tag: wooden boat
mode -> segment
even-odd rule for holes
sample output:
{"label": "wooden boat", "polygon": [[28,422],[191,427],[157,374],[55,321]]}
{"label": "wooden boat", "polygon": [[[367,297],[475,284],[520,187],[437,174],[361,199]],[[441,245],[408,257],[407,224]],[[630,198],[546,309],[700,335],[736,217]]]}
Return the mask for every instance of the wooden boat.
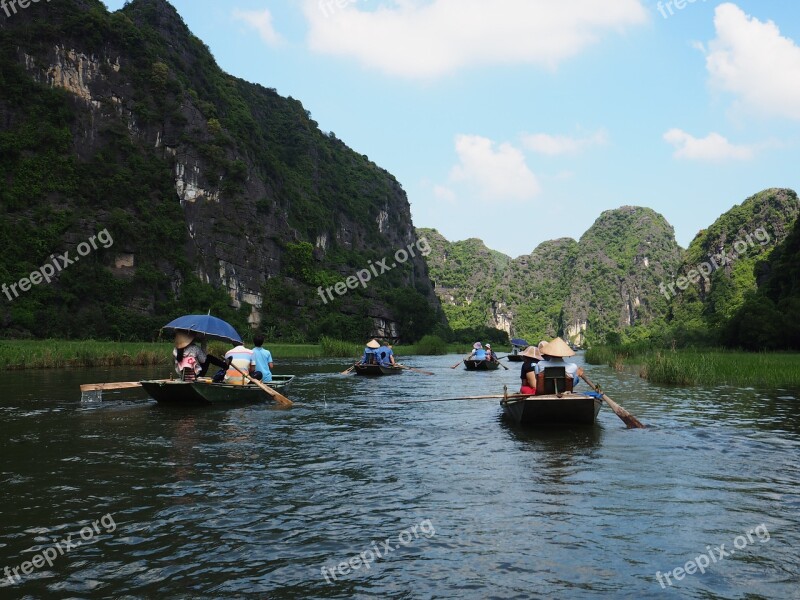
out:
{"label": "wooden boat", "polygon": [[558,395],[554,394],[522,397],[513,397],[501,400],[500,404],[503,408],[505,417],[520,426],[533,426],[560,423],[567,424],[594,424],[602,404],[602,400],[591,395],[569,392]]}
{"label": "wooden boat", "polygon": [[[214,383],[207,379],[194,382],[185,382],[178,380],[167,381],[163,380],[147,381],[140,381],[141,386],[159,403],[174,405],[216,405],[221,406],[272,401],[270,395],[254,384],[242,385],[237,385]],[[294,375],[273,375],[273,381],[264,383],[274,390],[283,392],[289,385],[295,377]]]}
{"label": "wooden boat", "polygon": [[404,369],[398,366],[385,366],[373,364],[363,365],[355,365],[356,375],[369,376],[395,375],[402,373]]}
{"label": "wooden boat", "polygon": [[478,360],[470,359],[464,359],[464,363],[466,370],[470,371],[483,370],[481,371],[492,370],[497,370],[499,367],[499,361]]}
{"label": "wooden boat", "polygon": [[523,358],[521,354],[529,345],[526,340],[518,338],[511,340],[512,345],[512,349],[507,358],[511,362],[522,362]]}

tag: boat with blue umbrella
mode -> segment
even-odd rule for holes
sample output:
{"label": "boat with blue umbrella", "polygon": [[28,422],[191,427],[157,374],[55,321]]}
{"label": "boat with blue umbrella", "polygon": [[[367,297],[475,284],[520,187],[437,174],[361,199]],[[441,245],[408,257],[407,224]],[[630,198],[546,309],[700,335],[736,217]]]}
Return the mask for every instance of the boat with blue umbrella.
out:
{"label": "boat with blue umbrella", "polygon": [[507,357],[510,362],[522,362],[523,360],[522,353],[530,344],[525,340],[521,338],[516,338],[511,340],[512,347],[511,351]]}

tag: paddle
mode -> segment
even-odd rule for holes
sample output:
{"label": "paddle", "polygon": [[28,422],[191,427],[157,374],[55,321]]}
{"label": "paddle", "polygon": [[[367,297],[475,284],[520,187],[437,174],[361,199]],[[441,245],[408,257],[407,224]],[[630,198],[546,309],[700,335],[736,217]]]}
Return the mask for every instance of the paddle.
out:
{"label": "paddle", "polygon": [[506,370],[509,370],[509,368],[503,364],[501,363],[500,363],[499,359],[495,361],[500,365],[500,366]]}
{"label": "paddle", "polygon": [[428,375],[435,375],[434,373],[414,368],[410,367],[397,363],[396,366],[400,367],[400,368],[409,370],[423,374]]}
{"label": "paddle", "polygon": [[603,393],[599,385],[593,384],[583,373],[580,377],[594,390],[602,396],[602,398],[621,420],[625,423],[628,428],[646,428],[639,420]]}
{"label": "paddle", "polygon": [[263,383],[251,377],[246,373],[241,370],[234,364],[230,362],[230,366],[233,368],[249,381],[259,387],[271,396],[281,405],[287,408],[293,406],[293,402],[275,390],[267,386]]}
{"label": "paddle", "polygon": [[110,390],[129,389],[140,387],[140,382],[109,382],[111,383],[87,384],[83,384],[79,387],[82,393],[86,392]]}
{"label": "paddle", "polygon": [[354,365],[344,371],[339,374],[341,375],[346,375],[353,371],[354,370],[356,365],[354,363]]}
{"label": "paddle", "polygon": [[469,356],[464,358],[464,359],[459,360],[456,364],[451,367],[451,369],[455,369],[456,368],[460,365],[462,364],[463,360],[468,360],[470,355]]}
{"label": "paddle", "polygon": [[508,395],[496,394],[493,395],[461,397],[441,399],[432,399],[418,400],[400,401],[396,403],[401,404],[419,403],[442,402],[457,401],[466,400],[498,399],[510,398],[511,399],[517,399],[530,397],[532,395],[520,394],[510,394]]}

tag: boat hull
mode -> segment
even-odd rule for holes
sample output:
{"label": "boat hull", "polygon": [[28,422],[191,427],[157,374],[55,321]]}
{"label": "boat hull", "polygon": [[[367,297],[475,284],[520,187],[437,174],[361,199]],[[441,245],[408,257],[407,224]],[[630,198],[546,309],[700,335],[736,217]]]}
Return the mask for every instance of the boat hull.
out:
{"label": "boat hull", "polygon": [[471,371],[480,371],[497,370],[499,367],[499,361],[475,360],[470,360],[464,359],[464,363],[466,370]]}
{"label": "boat hull", "polygon": [[507,360],[511,362],[520,362],[524,361],[522,355],[517,354],[519,355],[508,355]]}
{"label": "boat hull", "polygon": [[403,369],[399,367],[387,367],[380,365],[356,365],[355,370],[357,375],[366,376],[373,376],[394,375],[402,373]]}
{"label": "boat hull", "polygon": [[519,426],[534,426],[552,424],[592,424],[596,422],[597,415],[602,405],[602,400],[588,395],[567,393],[560,397],[553,395],[531,396],[524,398],[513,398],[501,401],[505,417]]}
{"label": "boat hull", "polygon": [[[211,383],[202,381],[198,382],[185,382],[177,381],[140,381],[141,385],[150,395],[153,399],[162,404],[185,406],[212,405],[236,405],[272,401],[271,396],[256,385],[235,385]],[[273,376],[273,381],[264,383],[271,388],[281,392],[294,380],[294,375]]]}

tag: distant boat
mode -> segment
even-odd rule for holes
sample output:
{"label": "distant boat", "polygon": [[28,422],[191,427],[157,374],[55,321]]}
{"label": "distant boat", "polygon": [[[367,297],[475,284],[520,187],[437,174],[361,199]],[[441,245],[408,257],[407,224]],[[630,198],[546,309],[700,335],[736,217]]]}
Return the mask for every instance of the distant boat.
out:
{"label": "distant boat", "polygon": [[470,359],[464,359],[464,363],[466,370],[470,371],[483,370],[483,371],[490,370],[497,370],[499,367],[499,361],[480,360]]}
{"label": "distant boat", "polygon": [[[270,395],[256,385],[236,385],[220,383],[214,383],[204,380],[189,382],[177,380],[162,380],[148,381],[140,381],[141,385],[153,399],[162,404],[194,406],[201,405],[230,406],[251,403],[261,403],[273,400]],[[273,375],[273,381],[263,383],[276,391],[281,391],[288,387],[295,375]]]}
{"label": "distant boat", "polygon": [[402,373],[404,369],[398,366],[385,366],[373,364],[361,365],[357,364],[355,367],[356,375],[369,376],[395,375]]}
{"label": "distant boat", "polygon": [[506,358],[511,362],[522,362],[523,358],[521,354],[530,344],[525,340],[520,338],[516,338],[511,340],[512,348],[510,353]]}

